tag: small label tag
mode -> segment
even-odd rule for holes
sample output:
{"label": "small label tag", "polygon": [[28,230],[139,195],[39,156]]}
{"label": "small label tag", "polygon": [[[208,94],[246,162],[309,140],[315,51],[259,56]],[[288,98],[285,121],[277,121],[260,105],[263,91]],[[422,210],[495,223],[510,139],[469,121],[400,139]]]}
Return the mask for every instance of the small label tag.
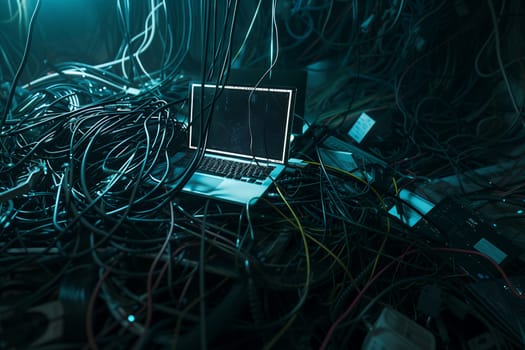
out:
{"label": "small label tag", "polygon": [[348,133],[349,136],[353,138],[356,142],[361,143],[362,141],[372,128],[376,122],[367,113],[363,112],[354,124]]}
{"label": "small label tag", "polygon": [[500,264],[507,256],[507,254],[505,253],[485,238],[481,238],[474,246],[474,248],[480,252],[488,256],[494,260],[497,264]]}

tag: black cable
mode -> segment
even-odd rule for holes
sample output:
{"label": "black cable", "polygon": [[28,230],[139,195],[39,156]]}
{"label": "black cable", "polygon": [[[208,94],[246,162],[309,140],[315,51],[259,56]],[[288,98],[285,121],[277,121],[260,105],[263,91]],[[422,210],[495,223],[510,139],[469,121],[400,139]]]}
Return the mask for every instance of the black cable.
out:
{"label": "black cable", "polygon": [[133,83],[136,72],[136,67],[135,56],[132,48],[131,33],[131,25],[130,4],[129,0],[125,0],[124,3],[124,10],[125,12],[122,17],[125,34],[125,38],[127,42],[129,49],[129,54],[131,66],[130,69],[130,82]]}
{"label": "black cable", "polygon": [[29,23],[27,38],[23,56],[19,65],[16,73],[11,85],[9,93],[5,107],[2,117],[0,121],[0,132],[2,132],[4,126],[11,108],[12,101],[16,90],[16,87],[21,76],[23,70],[26,64],[31,46],[35,20],[40,8],[41,0],[38,0],[37,2]]}
{"label": "black cable", "polygon": [[205,274],[205,267],[206,261],[205,254],[206,232],[206,223],[209,201],[207,200],[204,207],[203,219],[201,225],[201,235],[199,253],[199,287],[200,309],[200,348],[203,350],[207,350],[207,336],[206,303]]}

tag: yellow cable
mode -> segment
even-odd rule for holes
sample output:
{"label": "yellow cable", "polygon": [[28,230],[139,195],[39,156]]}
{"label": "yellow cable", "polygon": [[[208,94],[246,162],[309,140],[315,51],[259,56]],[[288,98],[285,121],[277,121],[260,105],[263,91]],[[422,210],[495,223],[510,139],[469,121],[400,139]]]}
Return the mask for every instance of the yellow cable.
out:
{"label": "yellow cable", "polygon": [[268,350],[272,348],[287,330],[293,323],[295,320],[298,314],[294,314],[290,319],[278,333],[271,339],[269,343],[264,346],[263,350]]}
{"label": "yellow cable", "polygon": [[306,272],[305,289],[307,290],[309,289],[311,274],[311,267],[310,256],[307,238],[306,234],[300,221],[298,217],[295,212],[286,199],[277,184],[275,184],[275,188],[283,201],[289,210],[297,224],[297,228],[298,228],[302,238],[305,252],[306,264]]}
{"label": "yellow cable", "polygon": [[[380,200],[384,208],[384,202],[382,197],[373,186],[370,185],[367,181],[360,177],[350,172],[337,167],[332,166],[324,164],[322,166],[329,169],[336,171],[351,177],[367,186],[369,186],[372,191]],[[317,166],[321,166],[321,163],[312,161],[305,161],[306,163]]]}
{"label": "yellow cable", "polygon": [[[369,187],[374,194],[379,200],[383,209],[386,211],[386,206],[384,202],[383,198],[375,188],[365,180],[358,176],[348,171],[332,166],[323,164],[323,166],[351,177]],[[310,161],[306,161],[306,163],[318,166],[322,165],[318,162]],[[390,230],[390,220],[388,216],[387,217],[387,232],[391,231]]]}
{"label": "yellow cable", "polygon": [[[304,231],[303,231],[305,236],[316,244],[335,260],[341,267],[348,276],[351,281],[354,281],[353,277],[349,270],[340,258],[331,250],[311,235]],[[297,229],[301,229],[278,208],[274,206],[271,202],[267,201],[281,216],[293,226]]]}
{"label": "yellow cable", "polygon": [[307,233],[305,233],[306,237],[311,240],[320,247],[338,263],[342,268],[348,276],[349,278],[352,282],[354,281],[353,277],[348,269],[339,257],[332,251],[315,238]]}
{"label": "yellow cable", "polygon": [[[385,204],[383,198],[375,188],[365,180],[357,176],[352,173],[342,169],[328,165],[322,165],[322,166],[333,170],[349,176],[362,183],[369,187],[374,194],[379,200],[383,209],[387,211],[386,205]],[[388,234],[390,231],[390,218],[386,215],[386,232],[387,234],[382,242],[375,259],[374,264],[371,271],[370,278],[374,275],[377,268],[378,263],[381,253],[385,246],[388,239]],[[318,166],[321,166],[320,162],[307,161],[307,163]]]}
{"label": "yellow cable", "polygon": [[397,196],[399,194],[399,190],[397,182],[395,178],[396,177],[392,177],[393,185],[394,183],[395,195]]}
{"label": "yellow cable", "polygon": [[377,268],[378,262],[385,245],[388,239],[388,233],[384,238],[378,251],[372,268],[371,273],[369,277],[369,280],[373,277]]}

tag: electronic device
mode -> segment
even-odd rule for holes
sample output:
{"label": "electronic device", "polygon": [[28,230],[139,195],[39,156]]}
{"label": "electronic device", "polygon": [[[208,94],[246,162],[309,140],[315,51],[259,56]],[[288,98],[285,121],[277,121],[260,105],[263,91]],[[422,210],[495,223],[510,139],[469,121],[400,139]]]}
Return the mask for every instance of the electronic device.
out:
{"label": "electronic device", "polygon": [[[496,320],[507,327],[517,337],[523,336],[523,327],[525,327],[525,304],[523,300],[512,294],[510,287],[506,281],[502,279],[494,279],[490,280],[484,279],[467,285],[467,287],[483,306],[494,315]],[[516,276],[509,279],[518,294],[523,295],[525,286],[525,277],[521,276]]]}
{"label": "electronic device", "polygon": [[495,264],[504,267],[516,261],[520,254],[519,248],[514,245],[497,231],[487,218],[477,211],[470,208],[467,201],[459,197],[453,196],[448,197],[435,205],[416,194],[403,189],[399,195],[400,203],[389,210],[389,214],[399,219],[410,228],[411,234],[420,239],[425,239],[446,246],[450,253],[453,262],[459,266],[475,280],[491,279],[499,277],[499,273],[487,258],[491,259]]}
{"label": "electronic device", "polygon": [[288,160],[289,147],[294,107],[294,89],[266,88],[247,86],[205,84],[195,83],[191,85],[190,104],[189,148],[194,151],[203,150],[204,157],[200,165],[183,188],[184,192],[240,204],[253,203],[264,194],[283,170]]}
{"label": "electronic device", "polygon": [[228,80],[231,85],[238,85],[253,86],[273,88],[294,88],[294,114],[292,126],[292,135],[298,135],[302,134],[304,125],[303,121],[305,114],[306,86],[307,86],[307,73],[305,70],[289,69],[284,70],[278,69],[272,69],[270,73],[260,69],[237,69],[230,69]]}
{"label": "electronic device", "polygon": [[347,152],[351,154],[354,160],[357,165],[364,164],[376,164],[379,166],[384,167],[388,166],[386,162],[371,154],[348,142],[344,141],[337,137],[333,136],[330,136],[323,140],[322,147],[329,149],[343,152]]}
{"label": "electronic device", "polygon": [[375,350],[384,349],[399,350],[403,349],[422,350],[432,350],[436,348],[436,343],[434,335],[428,330],[401,313],[389,307],[385,307],[381,313],[362,344],[361,350]]}

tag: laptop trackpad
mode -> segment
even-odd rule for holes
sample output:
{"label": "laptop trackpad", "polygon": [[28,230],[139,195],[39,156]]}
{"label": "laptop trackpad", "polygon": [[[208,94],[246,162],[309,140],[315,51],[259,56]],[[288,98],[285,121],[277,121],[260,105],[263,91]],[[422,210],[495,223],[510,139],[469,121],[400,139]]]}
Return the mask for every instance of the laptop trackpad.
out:
{"label": "laptop trackpad", "polygon": [[218,185],[224,181],[224,179],[218,177],[212,176],[208,176],[195,173],[190,179],[186,185],[184,190],[188,190],[200,193],[209,193],[216,190],[220,186]]}

